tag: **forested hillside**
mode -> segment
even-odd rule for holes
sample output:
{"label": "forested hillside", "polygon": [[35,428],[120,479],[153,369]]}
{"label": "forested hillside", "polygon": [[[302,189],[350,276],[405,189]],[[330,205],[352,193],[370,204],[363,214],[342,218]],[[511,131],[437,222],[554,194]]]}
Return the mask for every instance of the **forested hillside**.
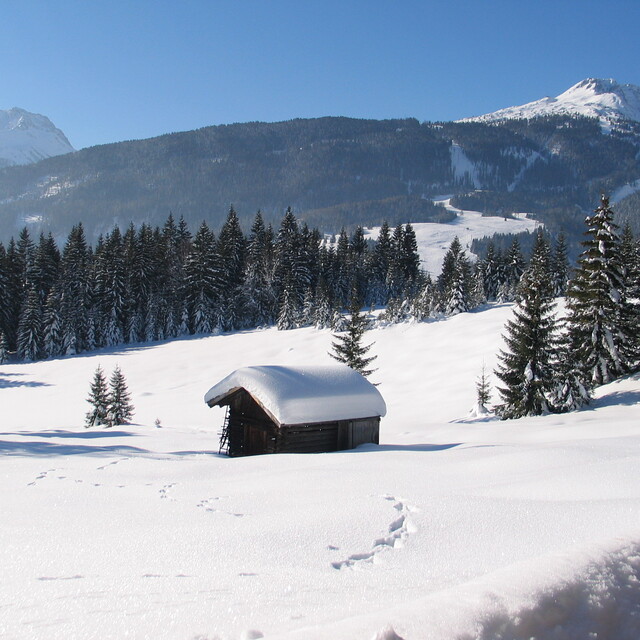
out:
{"label": "forested hillside", "polygon": [[[266,222],[277,223],[289,205],[300,219],[324,232],[337,233],[344,226],[380,224],[385,218],[392,225],[441,219],[443,212],[431,205],[430,197],[456,193],[455,205],[499,216],[526,210],[542,220],[554,231],[560,227],[570,232],[578,228],[586,212],[604,189],[607,193],[639,179],[640,124],[628,122],[606,134],[593,118],[555,116],[532,120],[495,123],[420,123],[415,119],[376,121],[334,117],[273,123],[250,123],[211,127],[149,139],[93,147],[31,165],[0,170],[0,214],[5,242],[28,224],[33,234],[50,232],[61,242],[80,219],[91,242],[117,224],[125,229],[128,223],[162,225],[170,212],[194,228],[204,219],[215,228],[222,224],[231,205],[247,228],[260,209]],[[629,216],[637,218],[635,207]]]}

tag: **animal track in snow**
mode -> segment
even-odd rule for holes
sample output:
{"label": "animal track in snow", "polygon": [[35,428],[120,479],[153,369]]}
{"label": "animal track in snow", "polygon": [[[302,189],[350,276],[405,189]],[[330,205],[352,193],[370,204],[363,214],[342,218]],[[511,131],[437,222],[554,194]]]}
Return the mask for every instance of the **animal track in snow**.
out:
{"label": "animal track in snow", "polygon": [[202,500],[197,504],[197,507],[202,508],[209,512],[220,513],[236,517],[244,517],[245,513],[239,513],[227,511],[220,509],[215,508],[213,505],[216,501],[220,500],[220,497],[215,497]]}
{"label": "animal track in snow", "polygon": [[107,463],[101,466],[97,467],[97,470],[103,470],[108,467],[111,466],[118,464],[123,461],[130,459],[127,457],[123,457],[125,458],[120,458]]}
{"label": "animal track in snow", "polygon": [[385,500],[394,502],[393,507],[397,513],[397,517],[388,525],[388,534],[375,540],[370,551],[366,552],[353,554],[343,561],[330,563],[335,569],[340,570],[346,568],[352,568],[362,563],[374,563],[377,555],[389,549],[397,549],[402,548],[409,534],[415,532],[415,527],[409,518],[409,514],[418,510],[399,499],[387,494],[387,495],[380,496]]}
{"label": "animal track in snow", "polygon": [[173,498],[169,495],[169,491],[175,486],[176,486],[176,483],[169,483],[171,484],[164,485],[162,489],[159,490],[160,498],[163,499],[169,499],[175,502],[175,498]]}
{"label": "animal track in snow", "polygon": [[[27,486],[31,486],[35,485],[38,481],[45,479],[50,473],[57,471],[57,469],[53,468],[41,472],[33,481],[27,484]],[[62,477],[58,479],[61,479],[65,477]]]}

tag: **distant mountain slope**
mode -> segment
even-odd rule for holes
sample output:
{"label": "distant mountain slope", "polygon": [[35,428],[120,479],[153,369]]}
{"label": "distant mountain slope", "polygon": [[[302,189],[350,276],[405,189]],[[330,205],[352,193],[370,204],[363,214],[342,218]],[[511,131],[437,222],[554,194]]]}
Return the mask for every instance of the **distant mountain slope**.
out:
{"label": "distant mountain slope", "polygon": [[34,234],[44,231],[63,241],[72,226],[82,220],[91,241],[117,224],[125,228],[130,222],[162,225],[171,211],[176,218],[182,216],[193,229],[204,219],[217,231],[233,203],[246,230],[259,208],[269,222],[277,224],[289,205],[298,217],[328,233],[338,232],[343,225],[375,226],[385,219],[391,224],[442,220],[443,211],[431,202],[439,196],[453,196],[453,206],[499,216],[527,211],[553,230],[561,228],[581,234],[584,215],[597,204],[601,191],[631,194],[640,179],[640,123],[628,119],[604,132],[597,119],[582,116],[550,115],[542,117],[484,122],[421,123],[414,119],[378,121],[331,117],[274,123],[249,123],[210,127],[148,139],[98,146],[31,164],[0,169],[0,240],[5,242],[27,223]]}
{"label": "distant mountain slope", "polygon": [[495,112],[476,117],[465,119],[461,121],[495,122],[507,119],[529,119],[543,116],[562,115],[579,115],[598,119],[604,127],[608,127],[622,120],[640,121],[640,87],[630,84],[620,84],[612,79],[601,79],[589,78],[578,83],[555,98],[547,97],[524,105],[506,108]]}
{"label": "distant mountain slope", "polygon": [[6,111],[0,110],[0,166],[22,165],[36,162],[46,158],[72,152],[73,148],[62,131],[55,127],[53,123],[45,116],[32,113],[16,107]]}

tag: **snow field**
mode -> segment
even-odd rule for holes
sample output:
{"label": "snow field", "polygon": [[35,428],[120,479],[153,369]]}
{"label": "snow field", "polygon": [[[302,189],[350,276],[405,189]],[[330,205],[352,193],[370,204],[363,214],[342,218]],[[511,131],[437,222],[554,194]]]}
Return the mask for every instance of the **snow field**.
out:
{"label": "snow field", "polygon": [[[438,322],[381,327],[366,334],[379,370],[371,376],[388,405],[381,426],[381,444],[333,454],[260,456],[234,459],[216,456],[223,411],[206,407],[203,397],[210,387],[238,367],[259,364],[330,364],[331,332],[308,329],[280,332],[272,329],[181,340],[30,364],[0,366],[1,425],[0,430],[0,548],[3,579],[0,583],[0,638],[174,638],[179,639],[298,638],[391,639],[508,638],[637,638],[640,634],[640,428],[637,405],[640,395],[638,375],[601,388],[592,408],[572,414],[507,421],[464,421],[475,400],[475,382],[483,363],[492,372],[510,305],[498,305]],[[108,374],[118,363],[126,377],[136,410],[134,426],[84,430],[89,384],[98,363]]]}
{"label": "snow field", "polygon": [[[456,219],[448,223],[411,223],[415,232],[422,269],[426,270],[434,279],[440,273],[444,257],[453,239],[457,236],[468,256],[475,259],[470,250],[472,240],[492,236],[498,233],[506,234],[510,233],[533,232],[540,226],[540,222],[526,218],[524,214],[519,214],[515,217],[506,218],[493,216],[483,216],[480,212],[457,209],[450,204],[451,197],[446,196],[435,198],[434,204],[441,204],[447,209],[456,213]],[[373,227],[365,230],[365,237],[377,240],[381,227]],[[463,172],[467,170],[467,165],[463,162],[458,170]],[[459,147],[453,147],[458,150],[458,155],[463,154]]]}

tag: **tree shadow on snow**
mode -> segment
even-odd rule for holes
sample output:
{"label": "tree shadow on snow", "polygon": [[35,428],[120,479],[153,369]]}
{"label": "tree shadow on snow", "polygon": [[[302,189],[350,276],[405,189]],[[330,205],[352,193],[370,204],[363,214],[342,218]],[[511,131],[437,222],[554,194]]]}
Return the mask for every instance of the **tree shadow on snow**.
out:
{"label": "tree shadow on snow", "polygon": [[149,454],[148,450],[136,447],[119,445],[104,446],[96,446],[75,444],[64,444],[34,440],[30,441],[18,441],[0,440],[0,455],[33,456],[33,457],[44,456],[57,456],[80,455],[99,456],[123,454]]}
{"label": "tree shadow on snow", "polygon": [[19,436],[28,437],[51,438],[97,439],[99,438],[122,437],[137,435],[132,432],[113,430],[89,431],[89,430],[81,432],[57,429],[53,430],[35,431],[0,432],[0,436]]}
{"label": "tree shadow on snow", "polygon": [[614,406],[628,406],[638,404],[640,404],[640,391],[622,391],[609,393],[607,395],[593,401],[590,408],[588,405],[585,409],[592,408],[596,408]]}
{"label": "tree shadow on snow", "polygon": [[38,387],[51,386],[50,384],[36,381],[28,381],[9,379],[10,377],[13,378],[24,376],[26,374],[12,373],[0,373],[0,389],[7,388],[28,387]]}

